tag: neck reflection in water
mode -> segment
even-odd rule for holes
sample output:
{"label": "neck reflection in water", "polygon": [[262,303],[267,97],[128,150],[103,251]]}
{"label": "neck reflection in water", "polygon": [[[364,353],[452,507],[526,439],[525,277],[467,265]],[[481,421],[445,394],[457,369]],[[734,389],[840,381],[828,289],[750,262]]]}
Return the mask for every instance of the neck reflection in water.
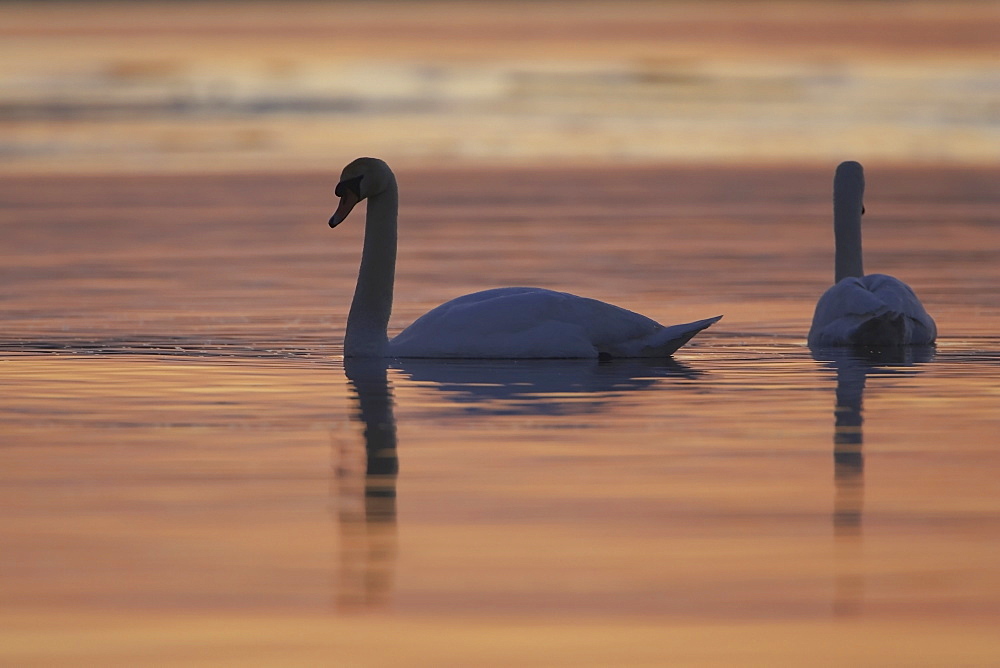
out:
{"label": "neck reflection in water", "polygon": [[[654,360],[448,360],[399,359],[388,362],[405,380],[441,393],[444,400],[436,409],[453,418],[514,415],[539,416],[587,415],[610,409],[623,395],[656,387],[663,388],[663,379],[679,379],[678,387],[690,387],[682,381],[695,379],[702,374],[670,359]],[[397,448],[393,394],[387,378],[387,360],[359,358],[345,358],[345,371],[356,400],[355,418],[364,426],[363,453],[354,440],[335,447],[336,499],[340,533],[339,568],[336,608],[345,611],[386,607],[392,600],[397,552],[396,506]]]}
{"label": "neck reflection in water", "polygon": [[834,613],[840,617],[860,614],[864,592],[864,583],[861,573],[862,522],[864,506],[863,397],[868,375],[910,375],[920,372],[914,365],[933,359],[934,348],[930,346],[907,346],[902,347],[863,349],[841,348],[812,348],[813,357],[836,371],[836,393],[833,446],[835,494],[833,516],[834,537],[837,542],[837,569]]}
{"label": "neck reflection in water", "polygon": [[386,362],[381,359],[346,359],[345,372],[353,389],[357,405],[356,417],[364,426],[364,447],[362,460],[360,449],[352,442],[340,447],[338,460],[335,465],[336,499],[340,533],[339,584],[336,597],[336,607],[341,610],[364,609],[384,606],[390,602],[392,595],[397,546],[396,509],[396,481],[398,470],[396,427],[393,411],[393,396],[388,382]]}

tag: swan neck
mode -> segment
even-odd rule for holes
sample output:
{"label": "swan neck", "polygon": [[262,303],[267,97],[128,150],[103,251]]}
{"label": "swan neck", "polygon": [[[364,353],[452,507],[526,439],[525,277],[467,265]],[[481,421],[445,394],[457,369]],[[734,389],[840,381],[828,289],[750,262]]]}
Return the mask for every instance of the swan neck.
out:
{"label": "swan neck", "polygon": [[863,189],[857,185],[835,182],[834,193],[835,268],[835,283],[847,277],[855,277],[860,278],[864,277],[863,264],[861,226]]}
{"label": "swan neck", "polygon": [[358,279],[347,323],[344,345],[345,357],[384,357],[387,349],[387,329],[392,307],[397,241],[398,194],[395,180],[391,178],[388,187],[378,194],[368,197],[364,245]]}

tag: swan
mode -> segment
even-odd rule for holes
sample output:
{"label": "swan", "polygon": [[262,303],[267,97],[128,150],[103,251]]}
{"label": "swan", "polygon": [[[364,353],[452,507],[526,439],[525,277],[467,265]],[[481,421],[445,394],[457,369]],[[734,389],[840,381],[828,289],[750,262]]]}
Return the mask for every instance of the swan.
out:
{"label": "swan", "polygon": [[835,283],[822,295],[817,304],[808,337],[809,346],[875,346],[928,345],[934,342],[937,332],[935,323],[911,288],[903,282],[891,276],[880,274],[864,275],[862,259],[861,222],[863,212],[864,176],[862,167],[858,162],[848,161],[837,166],[834,181]]}
{"label": "swan", "polygon": [[610,304],[553,290],[525,287],[496,288],[466,295],[447,302],[424,314],[390,341],[386,333],[392,305],[397,239],[398,191],[395,176],[387,164],[377,158],[358,158],[345,167],[334,193],[341,199],[329,223],[332,228],[340,224],[359,201],[368,199],[363,252],[354,296],[349,313],[344,341],[344,355],[348,358],[476,358],[480,359],[668,357],[700,331],[720,320],[721,316],[680,325],[664,326],[649,318]]}

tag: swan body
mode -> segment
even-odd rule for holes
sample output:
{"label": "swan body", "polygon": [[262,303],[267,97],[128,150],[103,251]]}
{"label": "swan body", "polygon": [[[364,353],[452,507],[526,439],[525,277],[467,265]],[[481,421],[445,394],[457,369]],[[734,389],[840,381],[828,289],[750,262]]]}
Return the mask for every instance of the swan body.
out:
{"label": "swan body", "polygon": [[344,342],[345,357],[524,359],[563,358],[661,358],[670,356],[696,334],[719,320],[721,316],[679,325],[664,326],[647,317],[607,303],[562,292],[530,287],[508,287],[481,291],[453,299],[424,314],[390,341],[386,333],[391,309],[395,266],[398,193],[394,175],[383,161],[372,158],[359,158],[346,166],[336,190],[340,203],[329,224],[334,227],[344,220],[358,200],[368,199],[365,239],[357,286],[350,310]]}
{"label": "swan body", "polygon": [[718,317],[687,324],[665,327],[644,316],[607,303],[562,292],[530,287],[507,287],[468,294],[440,305],[422,316],[389,342],[389,354],[394,357],[530,358],[667,357],[700,331],[717,321]]}
{"label": "swan body", "polygon": [[837,167],[834,183],[834,221],[836,245],[835,284],[822,295],[817,304],[808,337],[809,346],[871,346],[928,345],[934,342],[937,332],[935,323],[911,288],[903,282],[891,276],[880,274],[865,275],[863,271],[861,236],[861,219],[863,212],[864,177],[861,165],[856,162],[845,162]]}

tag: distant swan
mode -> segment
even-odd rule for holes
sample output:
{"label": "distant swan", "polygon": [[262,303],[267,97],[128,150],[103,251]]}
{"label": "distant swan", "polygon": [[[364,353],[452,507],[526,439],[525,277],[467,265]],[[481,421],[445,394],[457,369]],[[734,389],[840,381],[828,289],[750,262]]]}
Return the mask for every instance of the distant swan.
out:
{"label": "distant swan", "polygon": [[360,200],[368,199],[364,246],[357,284],[347,322],[344,344],[344,357],[455,358],[573,358],[668,357],[700,331],[719,320],[721,316],[681,325],[663,326],[644,316],[607,303],[541,288],[515,287],[493,289],[462,296],[438,306],[415,321],[391,341],[387,340],[387,327],[392,306],[397,237],[398,191],[395,176],[385,162],[374,158],[359,158],[345,167],[335,193],[341,200],[329,223],[332,228],[341,223]]}
{"label": "distant swan", "polygon": [[936,337],[936,326],[911,288],[896,278],[881,274],[864,275],[862,259],[861,222],[863,212],[864,177],[862,167],[858,162],[849,161],[839,164],[834,181],[835,273],[836,283],[823,294],[817,304],[808,338],[809,346],[887,346],[932,344]]}

